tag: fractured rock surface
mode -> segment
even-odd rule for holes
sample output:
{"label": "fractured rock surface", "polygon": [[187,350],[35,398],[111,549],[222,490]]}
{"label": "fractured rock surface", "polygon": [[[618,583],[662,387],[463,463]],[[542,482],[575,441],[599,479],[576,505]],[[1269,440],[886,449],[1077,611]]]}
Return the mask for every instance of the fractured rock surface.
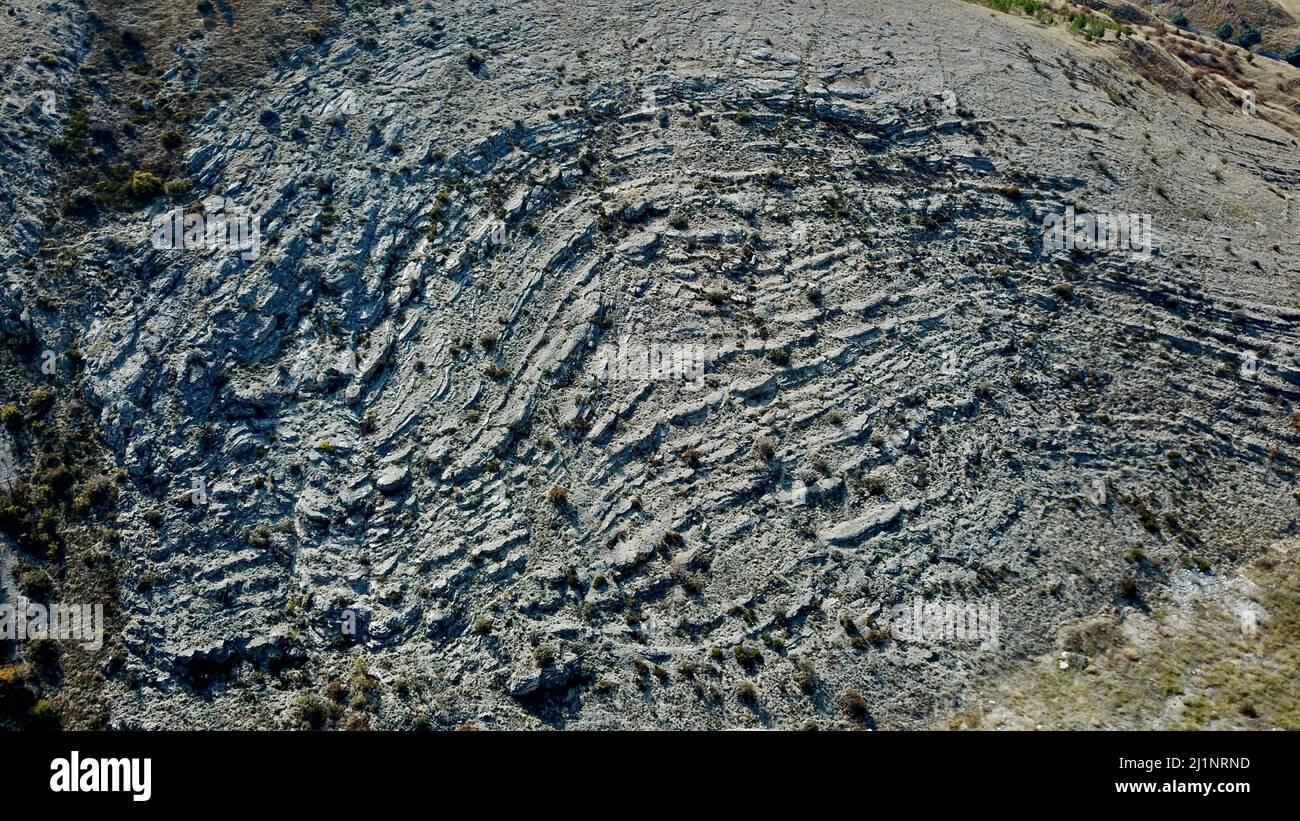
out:
{"label": "fractured rock surface", "polygon": [[[839,715],[834,698],[848,687],[864,693],[877,727],[917,727],[959,704],[966,685],[1004,659],[1045,652],[1061,625],[1124,602],[1123,578],[1154,591],[1172,566],[1236,564],[1295,523],[1297,196],[1300,160],[1293,137],[1261,120],[1207,108],[1136,79],[1104,48],[968,3],[575,3],[403,5],[404,14],[346,14],[332,36],[231,97],[193,126],[185,161],[196,190],[259,214],[262,246],[253,260],[230,252],[153,249],[149,222],[166,204],[105,220],[86,237],[85,266],[118,286],[86,315],[79,343],[104,439],[130,477],[121,498],[123,655],[113,719],[124,727],[280,727],[301,697],[363,657],[382,686],[375,727],[479,723],[507,727],[791,727]],[[915,599],[994,597],[1001,607],[1001,649],[897,642],[869,628],[892,606]],[[1152,214],[1155,253],[1044,250],[1042,220],[1071,204],[1081,211]],[[705,351],[700,379],[597,366],[603,350],[657,346]],[[811,697],[797,683],[806,662],[816,672]],[[744,679],[757,688],[753,704],[732,694]]]}

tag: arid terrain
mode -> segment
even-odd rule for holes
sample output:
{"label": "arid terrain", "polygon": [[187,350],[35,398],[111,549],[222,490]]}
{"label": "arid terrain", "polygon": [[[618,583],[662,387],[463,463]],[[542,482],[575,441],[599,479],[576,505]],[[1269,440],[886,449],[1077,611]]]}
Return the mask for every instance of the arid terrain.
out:
{"label": "arid terrain", "polygon": [[[145,729],[1300,728],[1300,70],[1284,57],[1300,40],[1297,3],[804,0],[190,3],[0,1],[0,601],[102,602],[107,622],[102,648],[47,638],[0,640],[0,726]],[[1055,242],[1048,226],[1076,218],[1134,226],[1126,242]],[[1215,36],[1222,22],[1260,30],[1259,43]]]}

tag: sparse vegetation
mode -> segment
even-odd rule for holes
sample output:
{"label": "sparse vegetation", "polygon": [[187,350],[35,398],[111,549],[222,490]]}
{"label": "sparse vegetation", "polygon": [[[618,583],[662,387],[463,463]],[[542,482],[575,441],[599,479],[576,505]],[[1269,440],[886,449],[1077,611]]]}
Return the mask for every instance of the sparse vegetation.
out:
{"label": "sparse vegetation", "polygon": [[751,669],[761,663],[763,659],[762,651],[756,647],[740,644],[733,648],[733,655],[738,664],[747,669]]}
{"label": "sparse vegetation", "polygon": [[790,353],[786,350],[778,348],[772,348],[765,351],[765,357],[771,362],[779,367],[787,367],[791,361]]}
{"label": "sparse vegetation", "polygon": [[134,171],[131,175],[127,188],[132,196],[141,201],[151,200],[163,193],[163,181],[156,175],[147,171]]}
{"label": "sparse vegetation", "polygon": [[848,689],[842,693],[839,699],[840,709],[851,719],[858,722],[865,722],[870,719],[869,704],[866,698],[857,689]]}
{"label": "sparse vegetation", "polygon": [[748,681],[743,681],[738,684],[735,691],[736,696],[738,700],[747,705],[751,706],[757,704],[757,693],[756,689],[752,683]]}
{"label": "sparse vegetation", "polygon": [[564,508],[568,506],[569,496],[568,491],[565,487],[558,485],[554,485],[548,490],[547,497],[548,502],[556,508]]}

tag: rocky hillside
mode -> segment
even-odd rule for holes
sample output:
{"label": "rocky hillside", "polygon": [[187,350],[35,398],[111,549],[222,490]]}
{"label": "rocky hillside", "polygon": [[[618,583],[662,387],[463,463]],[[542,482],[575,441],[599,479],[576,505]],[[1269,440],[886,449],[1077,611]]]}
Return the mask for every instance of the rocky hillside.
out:
{"label": "rocky hillside", "polygon": [[[500,728],[919,727],[987,723],[972,705],[1032,670],[1071,624],[1149,612],[1191,582],[1234,577],[1297,527],[1300,69],[1112,4],[920,2],[358,2],[285,8],[217,0],[182,9],[141,2],[113,10],[11,0],[0,19],[5,71],[0,173],[3,350],[4,596],[109,597],[112,627],[101,652],[0,645],[0,709],[12,723],[161,728]],[[900,638],[896,608],[921,600],[998,608],[992,642]],[[1043,226],[1064,213],[1142,217],[1152,241],[1115,249],[1051,245]],[[1294,706],[1269,712],[1274,724],[1295,726]]]}

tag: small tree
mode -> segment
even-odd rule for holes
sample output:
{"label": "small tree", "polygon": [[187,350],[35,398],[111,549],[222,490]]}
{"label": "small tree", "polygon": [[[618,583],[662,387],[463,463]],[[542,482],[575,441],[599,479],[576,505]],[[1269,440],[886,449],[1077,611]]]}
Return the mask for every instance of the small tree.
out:
{"label": "small tree", "polygon": [[1233,26],[1229,21],[1224,21],[1218,28],[1216,31],[1216,36],[1220,39],[1226,42],[1231,40],[1235,31]]}
{"label": "small tree", "polygon": [[1293,66],[1300,68],[1300,44],[1296,44],[1284,58],[1287,62]]}
{"label": "small tree", "polygon": [[1181,28],[1186,28],[1189,24],[1189,19],[1183,10],[1179,10],[1173,15],[1172,20],[1173,24]]}
{"label": "small tree", "polygon": [[1262,36],[1259,30],[1253,27],[1247,27],[1242,33],[1238,39],[1238,44],[1242,47],[1247,49],[1260,44],[1262,40]]}

